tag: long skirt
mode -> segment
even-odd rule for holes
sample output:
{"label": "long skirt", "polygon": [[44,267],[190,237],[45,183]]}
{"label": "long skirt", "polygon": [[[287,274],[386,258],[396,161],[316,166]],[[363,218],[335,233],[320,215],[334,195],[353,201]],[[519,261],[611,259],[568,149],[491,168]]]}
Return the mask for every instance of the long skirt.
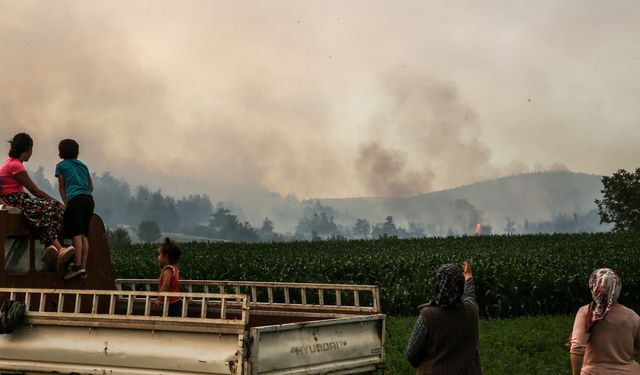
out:
{"label": "long skirt", "polygon": [[20,192],[7,195],[3,197],[7,204],[21,209],[28,222],[42,243],[46,246],[50,245],[55,240],[61,238],[64,209],[63,205],[59,202],[33,197],[24,192]]}

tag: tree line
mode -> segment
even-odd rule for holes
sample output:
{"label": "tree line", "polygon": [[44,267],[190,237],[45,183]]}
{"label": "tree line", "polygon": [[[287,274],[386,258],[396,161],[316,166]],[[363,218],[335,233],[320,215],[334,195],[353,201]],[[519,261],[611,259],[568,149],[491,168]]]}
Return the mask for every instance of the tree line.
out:
{"label": "tree line", "polygon": [[[207,194],[193,194],[178,199],[141,185],[132,189],[128,183],[106,172],[101,175],[93,175],[96,211],[110,229],[109,234],[111,240],[117,243],[131,241],[131,232],[141,240],[151,242],[158,240],[162,233],[180,233],[204,239],[245,242],[303,240],[409,238],[432,236],[454,236],[472,233],[473,228],[462,234],[451,228],[411,221],[405,226],[398,225],[393,216],[386,216],[382,221],[372,224],[368,218],[358,218],[350,225],[338,224],[335,219],[340,213],[335,209],[316,200],[307,203],[293,233],[282,233],[277,231],[276,224],[267,216],[259,227],[254,227],[247,221],[240,218],[232,202],[219,202],[215,206]],[[620,170],[612,175],[603,177],[602,199],[595,201],[597,208],[589,212],[558,215],[546,221],[524,221],[521,226],[506,217],[502,232],[509,234],[549,233],[560,232],[571,233],[596,231],[600,223],[609,224],[616,231],[640,231],[640,167],[634,171]],[[30,174],[36,184],[53,196],[57,195],[57,189],[45,176],[42,166]],[[493,233],[493,227],[483,224],[478,234],[488,235]]]}

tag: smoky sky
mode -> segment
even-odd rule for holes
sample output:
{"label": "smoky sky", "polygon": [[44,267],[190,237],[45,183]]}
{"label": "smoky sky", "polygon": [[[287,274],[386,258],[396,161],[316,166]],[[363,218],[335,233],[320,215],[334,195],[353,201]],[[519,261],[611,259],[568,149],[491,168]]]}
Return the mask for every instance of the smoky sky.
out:
{"label": "smoky sky", "polygon": [[634,1],[603,2],[598,1],[531,2],[341,1],[254,1],[0,2],[0,120],[3,140],[20,130],[30,132],[35,140],[34,165],[42,165],[50,171],[57,160],[56,142],[65,137],[78,139],[82,157],[94,172],[109,171],[134,183],[141,183],[173,193],[205,192],[217,199],[234,199],[249,205],[257,192],[268,191],[305,197],[408,196],[519,172],[560,168],[603,174],[638,165],[640,107],[635,103],[640,87],[640,4]]}

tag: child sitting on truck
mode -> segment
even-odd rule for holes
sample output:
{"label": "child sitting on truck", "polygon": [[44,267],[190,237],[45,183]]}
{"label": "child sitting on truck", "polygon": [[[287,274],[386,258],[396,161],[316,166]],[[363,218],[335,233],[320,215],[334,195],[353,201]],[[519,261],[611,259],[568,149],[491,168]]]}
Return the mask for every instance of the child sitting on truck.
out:
{"label": "child sitting on truck", "polygon": [[59,142],[59,157],[63,160],[56,165],[55,175],[58,179],[59,191],[65,207],[63,218],[63,226],[65,235],[71,238],[73,246],[76,250],[73,261],[70,265],[64,279],[67,280],[79,276],[83,278],[87,278],[86,268],[89,247],[88,238],[90,221],[93,215],[95,204],[92,196],[93,186],[90,174],[86,165],[78,160],[79,146],[74,139],[65,139]]}
{"label": "child sitting on truck", "polygon": [[[182,251],[176,242],[166,237],[157,250],[158,254],[158,261],[162,269],[159,280],[158,287],[158,292],[180,292],[179,279],[179,271],[177,263],[181,255]],[[182,299],[179,297],[169,297],[168,316],[177,317],[182,315]],[[159,297],[156,306],[161,307],[166,301],[165,297]]]}

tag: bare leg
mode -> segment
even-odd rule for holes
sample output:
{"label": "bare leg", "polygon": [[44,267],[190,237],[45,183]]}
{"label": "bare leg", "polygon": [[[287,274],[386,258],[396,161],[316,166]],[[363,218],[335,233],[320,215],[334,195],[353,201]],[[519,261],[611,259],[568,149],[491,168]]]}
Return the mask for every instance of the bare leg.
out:
{"label": "bare leg", "polygon": [[64,247],[61,244],[58,239],[53,240],[49,246],[54,246],[59,253]]}
{"label": "bare leg", "polygon": [[72,243],[74,248],[76,249],[74,255],[74,263],[77,267],[78,266],[82,264],[83,242],[83,236],[81,235],[77,235],[72,238]]}
{"label": "bare leg", "polygon": [[89,245],[87,237],[84,234],[82,237],[82,268],[86,270],[87,260],[88,259]]}

